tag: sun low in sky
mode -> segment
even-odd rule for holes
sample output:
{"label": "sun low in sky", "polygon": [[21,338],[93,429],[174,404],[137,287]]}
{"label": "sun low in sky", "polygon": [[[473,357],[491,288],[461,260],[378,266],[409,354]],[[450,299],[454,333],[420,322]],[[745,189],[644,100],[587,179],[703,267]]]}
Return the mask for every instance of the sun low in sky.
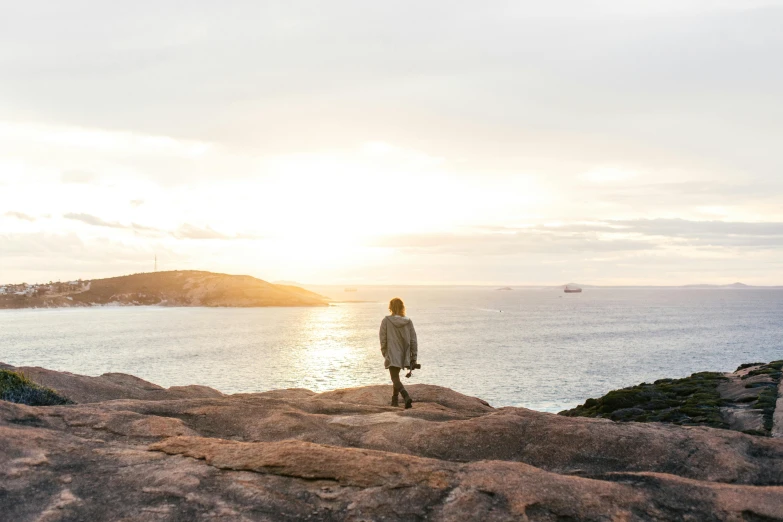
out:
{"label": "sun low in sky", "polygon": [[783,284],[783,69],[774,66],[783,52],[783,1],[587,2],[358,2],[190,2],[187,7],[166,0],[122,5],[95,1],[18,3],[0,23],[0,283],[99,277],[152,270],[155,254],[161,269],[201,269],[317,284],[556,284],[572,281],[597,284],[651,284],[718,283]]}

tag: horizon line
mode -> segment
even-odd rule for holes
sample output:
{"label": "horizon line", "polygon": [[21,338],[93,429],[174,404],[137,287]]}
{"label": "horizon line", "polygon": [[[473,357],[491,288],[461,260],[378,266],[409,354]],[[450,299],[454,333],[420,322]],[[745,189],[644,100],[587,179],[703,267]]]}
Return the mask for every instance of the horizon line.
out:
{"label": "horizon line", "polygon": [[[537,288],[554,288],[573,285],[589,288],[685,288],[692,287],[733,288],[767,288],[772,289],[783,288],[783,284],[757,285],[744,283],[737,281],[733,283],[688,283],[667,285],[663,284],[647,284],[643,283],[629,284],[575,283],[493,283],[489,282],[473,283],[462,282],[430,283],[356,282],[321,283],[313,282],[306,283],[283,279],[272,281],[249,274],[230,274],[222,272],[213,272],[209,270],[187,269],[179,269],[177,270],[168,270],[130,273],[121,275],[86,279],[82,277],[76,280],[89,281],[136,275],[172,272],[207,272],[215,274],[233,276],[248,276],[274,284],[280,285],[335,287],[452,287]],[[39,285],[50,284],[45,282],[30,283],[23,282],[15,283],[0,282],[0,286],[27,284]],[[51,282],[62,282],[62,278],[55,281],[52,278]],[[75,280],[68,278],[69,281]]]}

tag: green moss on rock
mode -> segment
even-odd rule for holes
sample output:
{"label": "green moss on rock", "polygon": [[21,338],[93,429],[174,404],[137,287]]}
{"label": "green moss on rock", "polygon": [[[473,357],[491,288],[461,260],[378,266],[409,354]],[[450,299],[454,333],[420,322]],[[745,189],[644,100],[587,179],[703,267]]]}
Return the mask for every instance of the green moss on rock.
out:
{"label": "green moss on rock", "polygon": [[777,399],[777,390],[772,388],[766,388],[761,391],[756,402],[753,406],[756,409],[762,410],[764,427],[768,432],[772,430],[773,424],[773,417]]}
{"label": "green moss on rock", "polygon": [[761,363],[759,368],[752,370],[741,378],[744,379],[759,375],[768,375],[775,380],[779,381],[781,377],[781,373],[783,372],[783,360],[777,360],[779,361],[774,361],[768,364]]}
{"label": "green moss on rock", "polygon": [[67,398],[60,395],[55,390],[38,385],[27,378],[23,374],[6,370],[0,370],[0,400],[34,406],[61,405],[74,403]]}
{"label": "green moss on rock", "polygon": [[738,367],[735,371],[739,371],[750,367],[763,365],[766,363],[760,362],[757,362],[753,363],[746,363],[739,366]]}
{"label": "green moss on rock", "polygon": [[717,390],[718,385],[727,379],[723,374],[712,372],[701,372],[682,379],[659,379],[652,384],[644,383],[636,386],[611,391],[599,399],[589,399],[582,405],[559,414],[566,416],[600,417],[620,421],[653,422],[667,422],[684,425],[705,425],[723,428],[727,427],[720,415],[720,408],[724,403]]}
{"label": "green moss on rock", "polygon": [[743,379],[754,376],[761,375],[768,375],[773,382],[759,383],[755,385],[748,385],[745,387],[755,387],[762,388],[752,407],[762,411],[764,429],[766,430],[767,434],[772,431],[774,413],[778,396],[777,391],[778,385],[783,374],[783,359],[766,364],[761,363],[760,367],[750,371]]}
{"label": "green moss on rock", "polygon": [[742,379],[758,376],[768,376],[768,381],[745,384],[746,389],[758,390],[758,395],[748,395],[740,397],[733,402],[721,398],[717,387],[728,379],[724,374],[712,372],[701,372],[682,379],[660,379],[651,384],[643,383],[636,386],[611,391],[601,398],[587,400],[584,404],[560,413],[565,416],[600,417],[620,421],[651,422],[665,422],[683,425],[702,425],[720,428],[729,428],[721,414],[721,407],[747,404],[746,409],[760,411],[763,418],[763,430],[745,430],[746,433],[757,435],[770,435],[777,398],[777,389],[783,373],[783,360],[767,363],[752,363],[740,365],[738,371],[752,368]]}

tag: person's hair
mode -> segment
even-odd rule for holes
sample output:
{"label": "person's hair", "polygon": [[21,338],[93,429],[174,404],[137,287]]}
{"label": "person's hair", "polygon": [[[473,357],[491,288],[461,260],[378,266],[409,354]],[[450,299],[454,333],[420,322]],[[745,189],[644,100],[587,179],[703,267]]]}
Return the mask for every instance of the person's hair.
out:
{"label": "person's hair", "polygon": [[389,303],[389,311],[394,315],[405,316],[405,306],[403,302],[400,298],[394,297]]}

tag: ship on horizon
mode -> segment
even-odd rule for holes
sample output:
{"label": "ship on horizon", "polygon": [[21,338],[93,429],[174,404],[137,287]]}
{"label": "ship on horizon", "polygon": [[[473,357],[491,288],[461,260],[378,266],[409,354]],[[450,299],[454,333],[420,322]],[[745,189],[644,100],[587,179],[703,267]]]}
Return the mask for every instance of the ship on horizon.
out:
{"label": "ship on horizon", "polygon": [[564,286],[564,292],[567,293],[580,293],[582,292],[582,288],[576,286],[571,284],[568,284]]}

